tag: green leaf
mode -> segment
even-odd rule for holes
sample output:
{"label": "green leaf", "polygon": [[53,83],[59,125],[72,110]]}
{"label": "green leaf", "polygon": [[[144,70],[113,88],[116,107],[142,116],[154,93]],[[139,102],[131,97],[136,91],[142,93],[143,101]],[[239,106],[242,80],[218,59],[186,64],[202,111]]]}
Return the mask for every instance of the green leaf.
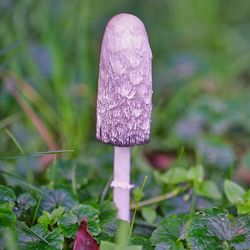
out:
{"label": "green leaf", "polygon": [[33,196],[29,193],[22,193],[22,194],[18,196],[17,201],[18,207],[22,209],[23,210],[27,210],[31,207],[37,206],[36,205],[36,201]]}
{"label": "green leaf", "polygon": [[200,165],[194,166],[196,167],[191,167],[188,171],[187,176],[188,180],[195,182],[201,182],[204,178],[205,173],[204,168],[203,166],[199,164]]}
{"label": "green leaf", "polygon": [[180,242],[170,242],[166,243],[160,243],[156,245],[155,250],[183,250],[185,249],[182,243]]}
{"label": "green leaf", "polygon": [[213,250],[215,246],[219,250],[224,250],[226,246],[234,245],[235,249],[249,249],[241,246],[249,246],[250,242],[250,221],[249,216],[242,216],[235,219],[229,219],[228,211],[216,208],[212,209],[205,209],[193,215],[193,216],[188,223],[187,230],[187,240],[188,244],[191,249],[204,250]]}
{"label": "green leaf", "polygon": [[67,211],[75,205],[76,203],[72,198],[70,194],[67,191],[59,189],[57,190],[52,190],[46,189],[44,192],[43,199],[42,197],[40,208],[43,212],[43,210],[50,212],[59,207],[62,207]]}
{"label": "green leaf", "polygon": [[166,248],[169,249],[184,249],[184,247],[182,243],[179,239],[183,239],[185,237],[183,234],[185,230],[185,224],[188,220],[188,216],[186,215],[170,215],[162,221],[153,233],[152,232],[151,241],[152,245],[155,246],[162,243],[166,243],[167,245],[173,247],[171,248]]}
{"label": "green leaf", "polygon": [[243,195],[245,194],[245,190],[240,186],[236,183],[232,181],[228,180],[225,180],[224,185],[224,187],[225,193],[228,199],[232,204],[236,204],[244,202],[243,201]]}
{"label": "green leaf", "polygon": [[64,213],[62,217],[60,218],[58,222],[58,226],[61,228],[62,232],[63,233],[65,237],[69,238],[75,235],[78,228],[78,220],[77,216],[71,213]]}
{"label": "green leaf", "polygon": [[145,237],[136,235],[137,236],[133,236],[132,239],[131,237],[129,243],[132,245],[138,245],[143,247],[143,250],[151,250],[154,248],[151,245],[150,239],[146,238]]}
{"label": "green leaf", "polygon": [[64,208],[60,207],[56,209],[50,214],[49,212],[45,211],[43,211],[43,215],[42,215],[38,218],[38,222],[43,225],[45,226],[52,225],[56,224],[58,220],[59,220],[62,215],[64,211]]}
{"label": "green leaf", "polygon": [[0,228],[3,227],[11,227],[15,225],[16,220],[16,216],[12,209],[13,209],[13,204],[11,203],[7,203],[7,202],[5,203],[0,203]]}
{"label": "green leaf", "polygon": [[103,225],[107,223],[111,220],[115,218],[116,218],[117,210],[117,209],[114,204],[113,202],[107,201],[103,201],[100,205],[100,216],[101,224]]}
{"label": "green leaf", "polygon": [[242,204],[240,204],[236,205],[238,214],[250,214],[250,204],[244,203]]}
{"label": "green leaf", "polygon": [[243,198],[246,203],[249,203],[250,206],[250,189],[244,194]]}
{"label": "green leaf", "polygon": [[152,223],[154,222],[157,216],[155,209],[154,209],[151,207],[142,207],[141,211],[142,213],[143,218],[147,221],[147,222]]}
{"label": "green leaf", "polygon": [[57,222],[61,217],[64,212],[64,208],[62,207],[60,207],[54,210],[53,211],[51,214],[52,223],[51,223],[52,225],[57,223]]}
{"label": "green leaf", "polygon": [[191,249],[196,249],[200,250],[204,249],[214,249],[214,246],[217,246],[217,250],[224,249],[223,242],[229,239],[227,232],[229,233],[230,228],[230,224],[227,211],[214,208],[210,210],[206,209],[203,211],[197,212],[191,219],[188,224],[187,231],[187,237],[188,243]]}
{"label": "green leaf", "polygon": [[[40,224],[38,224],[30,229],[32,230],[30,231],[25,231],[20,233],[19,236],[18,243],[20,250],[61,250],[63,249],[63,245],[64,239],[62,234],[60,228],[56,228],[51,232],[46,229],[47,228]],[[35,234],[39,235],[40,237],[36,236]],[[33,231],[34,233],[30,232]],[[40,239],[43,238],[44,240]]]}
{"label": "green leaf", "polygon": [[99,237],[101,240],[105,240],[114,241],[119,224],[119,220],[115,218],[106,223],[101,226],[101,235],[100,233]]}
{"label": "green leaf", "polygon": [[86,217],[88,224],[88,228],[90,232],[93,236],[95,236],[99,235],[101,231],[100,220],[99,214],[100,214],[99,210],[98,210],[93,207],[89,205],[85,205],[81,204],[74,207],[71,211],[71,212],[77,216],[78,220],[78,222],[81,222],[83,217]]}
{"label": "green leaf", "polygon": [[43,211],[43,213],[38,219],[38,223],[39,223],[47,227],[48,225],[52,224],[52,217],[50,213],[46,211]]}
{"label": "green leaf", "polygon": [[118,250],[116,249],[123,250],[141,250],[143,249],[142,246],[127,246],[123,248],[119,248],[119,246],[117,244],[106,241],[102,241],[100,246],[100,250]]}
{"label": "green leaf", "polygon": [[213,181],[209,180],[206,180],[204,181],[198,185],[198,187],[196,191],[198,195],[210,198],[216,200],[220,200],[222,197],[222,195],[219,190],[217,186]]}
{"label": "green leaf", "polygon": [[243,202],[240,203],[236,205],[238,214],[249,214],[250,212],[250,190],[248,190],[243,196]]}
{"label": "green leaf", "polygon": [[230,243],[230,246],[234,248],[236,250],[244,250],[249,249],[250,243],[250,218],[249,214],[247,215],[242,215],[237,217],[234,222],[235,226],[235,232],[233,236],[233,238]]}
{"label": "green leaf", "polygon": [[0,185],[0,203],[10,202],[13,203],[15,202],[16,198],[15,194],[13,190],[3,185]]}
{"label": "green leaf", "polygon": [[105,240],[113,241],[118,227],[118,221],[116,218],[117,210],[113,203],[109,201],[105,201],[100,204],[100,217],[101,233],[99,237],[102,241],[102,239]]}
{"label": "green leaf", "polygon": [[187,180],[187,170],[183,168],[179,167],[173,167],[165,173],[162,177],[162,181],[167,184],[176,184],[184,182]]}

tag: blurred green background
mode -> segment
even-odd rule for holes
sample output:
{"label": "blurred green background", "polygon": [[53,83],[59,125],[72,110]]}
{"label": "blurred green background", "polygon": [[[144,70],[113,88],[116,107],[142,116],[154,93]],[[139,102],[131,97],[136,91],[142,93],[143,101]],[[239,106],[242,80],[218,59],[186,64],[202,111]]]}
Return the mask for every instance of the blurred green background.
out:
{"label": "blurred green background", "polygon": [[114,15],[121,12],[136,14],[144,23],[148,33],[153,54],[153,78],[154,98],[151,143],[134,150],[136,155],[138,151],[143,152],[151,166],[162,169],[168,168],[180,154],[184,154],[184,165],[198,161],[202,161],[206,167],[216,168],[226,173],[237,165],[237,178],[249,185],[250,181],[250,56],[250,1],[216,0],[112,0],[108,1],[86,0],[27,0],[23,1],[13,0],[0,0],[0,7],[0,120],[0,154],[4,156],[16,154],[20,149],[14,144],[8,131],[18,140],[24,152],[31,152],[55,149],[75,149],[74,156],[84,157],[90,154],[94,157],[99,157],[106,152],[112,152],[112,147],[98,143],[95,139],[95,106],[100,48],[104,29],[108,20]]}

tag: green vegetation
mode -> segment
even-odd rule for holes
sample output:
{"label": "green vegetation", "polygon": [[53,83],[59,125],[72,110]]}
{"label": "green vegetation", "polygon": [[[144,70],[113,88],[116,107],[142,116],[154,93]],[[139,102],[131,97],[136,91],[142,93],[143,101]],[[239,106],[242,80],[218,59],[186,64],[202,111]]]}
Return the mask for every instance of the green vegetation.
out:
{"label": "green vegetation", "polygon": [[[73,249],[75,236],[85,217],[88,231],[102,250],[115,249],[198,249],[215,250],[219,249],[250,250],[250,105],[250,19],[250,2],[243,0],[236,1],[166,0],[146,0],[80,1],[28,0],[24,1],[2,0],[0,4],[0,167],[0,249],[14,250],[25,249]],[[136,209],[132,227],[116,219],[116,210],[112,203],[112,191],[109,187],[112,177],[112,147],[95,141],[95,105],[100,47],[105,25],[109,18],[120,12],[129,12],[141,18],[145,24],[154,56],[153,63],[154,103],[151,139],[151,144],[132,149],[132,183],[136,185],[132,192],[131,207],[131,217]]]}

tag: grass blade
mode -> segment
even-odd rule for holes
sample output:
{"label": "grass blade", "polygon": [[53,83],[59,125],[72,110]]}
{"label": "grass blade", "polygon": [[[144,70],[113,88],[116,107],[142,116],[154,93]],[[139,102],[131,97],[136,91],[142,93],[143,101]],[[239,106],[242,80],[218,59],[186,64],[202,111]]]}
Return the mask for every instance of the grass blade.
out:
{"label": "grass blade", "polygon": [[19,150],[21,154],[24,154],[24,151],[22,147],[18,141],[12,133],[7,129],[5,129],[6,134],[9,136]]}
{"label": "grass blade", "polygon": [[0,174],[6,175],[18,180],[21,184],[27,188],[32,190],[38,193],[43,194],[43,192],[39,189],[33,185],[27,182],[23,181],[23,178],[7,172],[2,170],[0,170]]}
{"label": "grass blade", "polygon": [[14,115],[9,116],[0,121],[0,130],[13,123],[16,121],[19,115],[18,114],[14,114]]}
{"label": "grass blade", "polygon": [[51,245],[46,239],[35,232],[33,230],[23,223],[17,220],[17,225],[18,225],[23,228],[27,231],[33,234],[41,240],[45,242],[46,244]]}
{"label": "grass blade", "polygon": [[74,150],[53,150],[51,151],[45,151],[30,153],[26,153],[18,155],[13,156],[1,157],[0,158],[1,161],[12,160],[28,157],[39,157],[45,155],[59,154],[70,153],[74,152]]}

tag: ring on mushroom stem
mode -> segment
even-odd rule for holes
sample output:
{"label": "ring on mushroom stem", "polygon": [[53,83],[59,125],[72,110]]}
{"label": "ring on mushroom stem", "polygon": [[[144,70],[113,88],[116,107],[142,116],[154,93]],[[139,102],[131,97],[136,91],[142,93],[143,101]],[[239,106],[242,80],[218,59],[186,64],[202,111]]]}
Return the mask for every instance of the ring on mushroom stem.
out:
{"label": "ring on mushroom stem", "polygon": [[115,188],[119,187],[125,189],[130,189],[134,188],[134,185],[132,184],[128,184],[124,182],[118,181],[114,181],[114,180],[112,181],[110,186]]}

